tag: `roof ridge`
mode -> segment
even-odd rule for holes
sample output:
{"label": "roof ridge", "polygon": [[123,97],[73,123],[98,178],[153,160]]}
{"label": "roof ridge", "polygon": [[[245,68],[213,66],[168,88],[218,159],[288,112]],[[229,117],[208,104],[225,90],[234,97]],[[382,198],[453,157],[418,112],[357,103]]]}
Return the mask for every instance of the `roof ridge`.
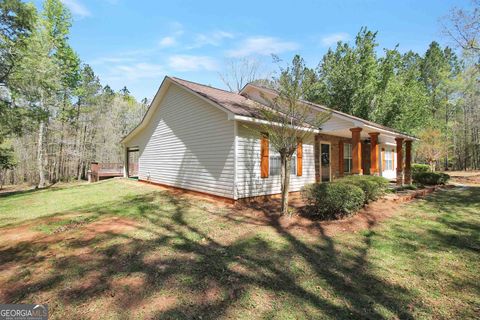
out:
{"label": "roof ridge", "polygon": [[217,90],[222,91],[226,93],[242,96],[238,93],[232,92],[227,90],[208,85],[193,81],[180,78],[174,76],[170,76],[168,77],[174,80],[178,80],[183,81],[197,85],[208,88]]}

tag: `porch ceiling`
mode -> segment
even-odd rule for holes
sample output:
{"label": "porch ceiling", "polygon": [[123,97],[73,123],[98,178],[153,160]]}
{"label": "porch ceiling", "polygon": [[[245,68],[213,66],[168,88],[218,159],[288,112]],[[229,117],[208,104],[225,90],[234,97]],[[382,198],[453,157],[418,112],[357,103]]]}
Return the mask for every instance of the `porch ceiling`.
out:
{"label": "porch ceiling", "polygon": [[[391,133],[381,132],[372,128],[364,127],[363,126],[360,136],[362,140],[368,139],[370,138],[369,133],[380,132],[379,139],[379,143],[384,144],[389,144],[396,145],[395,139],[398,135]],[[341,128],[343,129],[329,130],[323,130],[319,133],[326,134],[341,137],[348,138],[352,138],[352,133],[349,128]]]}

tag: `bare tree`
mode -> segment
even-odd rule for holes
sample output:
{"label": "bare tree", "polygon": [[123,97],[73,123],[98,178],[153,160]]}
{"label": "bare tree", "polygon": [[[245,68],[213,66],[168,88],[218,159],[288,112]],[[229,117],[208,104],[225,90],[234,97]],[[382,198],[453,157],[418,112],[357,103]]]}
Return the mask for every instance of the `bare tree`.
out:
{"label": "bare tree", "polygon": [[471,53],[476,56],[480,56],[480,0],[472,0],[472,6],[471,10],[466,10],[459,8],[452,9],[449,15],[442,19],[443,32],[455,42],[455,44],[464,50]]}
{"label": "bare tree", "polygon": [[254,58],[250,58],[246,58],[238,59],[233,59],[228,62],[224,72],[218,74],[223,83],[228,87],[229,91],[234,92],[239,92],[247,84],[256,80],[260,78],[265,77],[261,70],[261,65],[260,61]]}
{"label": "bare tree", "polygon": [[262,133],[268,135],[268,140],[271,147],[279,153],[281,166],[280,172],[281,178],[281,213],[285,215],[288,211],[288,195],[290,184],[291,158],[297,149],[299,143],[301,143],[314,132],[319,129],[321,125],[329,119],[332,114],[328,111],[314,107],[301,99],[312,84],[308,80],[306,73],[307,69],[302,58],[298,55],[293,58],[292,64],[285,69],[281,68],[280,77],[276,79],[277,85],[277,90],[272,97],[262,96],[268,107],[260,109],[261,116],[266,122],[260,126]]}

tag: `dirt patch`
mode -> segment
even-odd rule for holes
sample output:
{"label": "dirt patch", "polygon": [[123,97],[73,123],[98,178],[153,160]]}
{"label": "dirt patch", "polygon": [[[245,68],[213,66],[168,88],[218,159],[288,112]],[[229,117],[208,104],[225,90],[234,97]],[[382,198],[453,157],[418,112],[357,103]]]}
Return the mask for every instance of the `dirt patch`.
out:
{"label": "dirt patch", "polygon": [[138,305],[136,309],[138,315],[145,319],[153,319],[158,318],[158,315],[176,307],[177,302],[177,298],[172,296],[167,296],[163,294],[157,294],[143,301]]}
{"label": "dirt patch", "polygon": [[[138,223],[136,221],[124,218],[113,217],[90,223],[75,223],[75,228],[69,224],[69,225],[56,229],[55,230],[53,235],[47,235],[43,232],[34,229],[38,224],[38,222],[32,222],[9,228],[3,228],[0,237],[0,244],[5,245],[23,242],[42,243],[49,243],[64,240],[70,240],[74,239],[81,240],[89,240],[102,233],[119,234],[134,230],[138,227]],[[42,224],[47,224],[62,220],[58,218],[52,218],[48,219],[42,219]],[[74,236],[71,232],[73,228],[79,231],[81,236]]]}
{"label": "dirt patch", "polygon": [[465,184],[472,184],[476,185],[480,184],[480,171],[452,171],[448,172],[444,172],[451,176],[451,181],[456,183]]}
{"label": "dirt patch", "polygon": [[85,225],[82,229],[82,235],[81,240],[90,240],[94,238],[99,234],[104,234],[104,233],[116,235],[124,234],[130,231],[134,230],[138,227],[138,223],[136,221],[124,218],[112,217],[114,218],[104,219]]}

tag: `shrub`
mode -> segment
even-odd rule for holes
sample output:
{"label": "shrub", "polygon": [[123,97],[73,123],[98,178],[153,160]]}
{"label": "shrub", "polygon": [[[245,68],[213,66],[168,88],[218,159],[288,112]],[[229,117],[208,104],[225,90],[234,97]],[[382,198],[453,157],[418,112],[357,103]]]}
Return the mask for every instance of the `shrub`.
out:
{"label": "shrub", "polygon": [[412,168],[412,174],[420,173],[421,172],[430,172],[431,170],[430,166],[426,164],[412,164],[411,170]]}
{"label": "shrub", "polygon": [[336,181],[340,183],[352,184],[361,188],[364,193],[364,203],[377,200],[381,196],[385,193],[388,186],[388,180],[384,178],[379,176],[359,175],[355,175],[342,178]]}
{"label": "shrub", "polygon": [[417,188],[417,186],[413,184],[407,184],[409,185],[405,185],[396,187],[395,188],[394,190],[398,191],[411,190],[416,190]]}
{"label": "shrub", "polygon": [[306,186],[302,191],[304,197],[308,204],[308,214],[314,216],[325,219],[337,219],[351,214],[356,212],[363,206],[365,197],[364,192],[357,186],[350,184],[335,182],[328,183],[318,183]]}
{"label": "shrub", "polygon": [[430,172],[421,172],[413,174],[413,179],[415,183],[425,185],[435,185],[446,184],[450,178],[449,174]]}

